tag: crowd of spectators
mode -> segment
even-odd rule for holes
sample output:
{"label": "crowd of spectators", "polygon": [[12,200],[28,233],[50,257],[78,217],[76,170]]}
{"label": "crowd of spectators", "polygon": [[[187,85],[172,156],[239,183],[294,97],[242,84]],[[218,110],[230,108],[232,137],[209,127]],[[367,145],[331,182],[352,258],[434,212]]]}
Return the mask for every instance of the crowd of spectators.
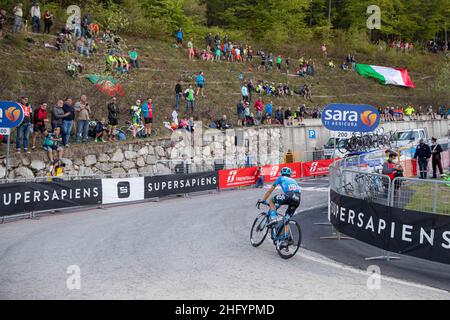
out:
{"label": "crowd of spectators", "polygon": [[404,106],[391,106],[379,107],[378,111],[383,121],[405,121],[405,119],[413,121],[419,119],[419,117],[426,116],[430,119],[448,119],[450,116],[450,108],[446,107],[445,105],[441,105],[437,110],[431,105],[427,107],[419,106],[417,109],[413,107],[411,103]]}
{"label": "crowd of spectators", "polygon": [[308,109],[304,103],[294,110],[290,107],[284,107],[279,106],[275,108],[272,99],[265,104],[260,96],[251,107],[250,102],[243,99],[238,102],[236,106],[236,113],[238,120],[237,125],[240,126],[274,125],[288,125],[303,124],[305,118],[317,119],[321,118],[322,109],[319,105]]}
{"label": "crowd of spectators", "polygon": [[438,39],[428,41],[427,46],[428,51],[432,53],[436,53],[441,52],[450,51],[450,40],[448,40],[446,44],[445,40],[437,38]]}

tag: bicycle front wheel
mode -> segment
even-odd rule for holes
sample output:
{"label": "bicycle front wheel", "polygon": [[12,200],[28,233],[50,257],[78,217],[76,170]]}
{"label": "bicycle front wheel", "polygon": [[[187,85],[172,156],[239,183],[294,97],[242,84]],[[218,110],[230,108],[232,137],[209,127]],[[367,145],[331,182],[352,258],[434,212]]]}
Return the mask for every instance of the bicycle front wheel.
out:
{"label": "bicycle front wheel", "polygon": [[278,230],[277,237],[276,249],[280,257],[284,259],[290,259],[296,254],[300,247],[301,243],[301,229],[299,224],[294,220],[288,220],[280,230]]}
{"label": "bicycle front wheel", "polygon": [[257,247],[261,245],[264,241],[268,233],[268,228],[266,227],[269,221],[266,213],[261,213],[255,220],[252,227],[250,235],[250,241],[253,247]]}

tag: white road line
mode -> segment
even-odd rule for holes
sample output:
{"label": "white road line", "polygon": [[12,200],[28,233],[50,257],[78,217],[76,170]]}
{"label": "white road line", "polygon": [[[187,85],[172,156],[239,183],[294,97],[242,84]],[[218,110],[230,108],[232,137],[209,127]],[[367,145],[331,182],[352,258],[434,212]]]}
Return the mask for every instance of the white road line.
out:
{"label": "white road line", "polygon": [[[352,267],[330,260],[325,257],[315,253],[312,255],[311,251],[301,248],[298,253],[301,257],[311,261],[319,263],[333,268],[351,272],[352,273],[360,275],[369,276],[365,271]],[[386,276],[381,275],[381,280],[397,284],[403,285],[420,289],[424,289],[435,292],[443,294],[448,294],[450,299],[450,293],[445,290],[436,288],[407,281],[398,279],[392,277]],[[313,255],[315,255],[321,256],[320,258]]]}

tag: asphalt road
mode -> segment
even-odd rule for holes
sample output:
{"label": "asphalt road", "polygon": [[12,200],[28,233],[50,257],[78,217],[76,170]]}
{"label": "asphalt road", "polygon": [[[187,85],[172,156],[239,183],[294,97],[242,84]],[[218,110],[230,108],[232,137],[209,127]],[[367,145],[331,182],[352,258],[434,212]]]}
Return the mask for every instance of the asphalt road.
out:
{"label": "asphalt road", "polygon": [[[0,225],[0,299],[448,299],[449,267],[415,259],[411,262],[406,259],[392,263],[379,262],[382,274],[380,285],[369,289],[364,256],[378,255],[380,251],[353,240],[349,241],[319,240],[317,236],[329,234],[329,227],[317,226],[312,222],[327,220],[322,209],[306,210],[325,204],[327,200],[326,181],[303,184],[302,209],[308,212],[299,216],[304,236],[303,247],[294,258],[286,261],[279,258],[273,245],[268,241],[258,248],[253,248],[249,242],[249,233],[253,220],[258,213],[254,205],[264,191],[255,189],[196,195],[191,198],[170,198],[162,201],[79,211],[42,217],[38,220],[24,220]],[[66,284],[74,277],[67,273],[69,266],[76,265],[80,271],[80,289],[70,290]],[[407,276],[402,276],[403,268],[408,268]]]}

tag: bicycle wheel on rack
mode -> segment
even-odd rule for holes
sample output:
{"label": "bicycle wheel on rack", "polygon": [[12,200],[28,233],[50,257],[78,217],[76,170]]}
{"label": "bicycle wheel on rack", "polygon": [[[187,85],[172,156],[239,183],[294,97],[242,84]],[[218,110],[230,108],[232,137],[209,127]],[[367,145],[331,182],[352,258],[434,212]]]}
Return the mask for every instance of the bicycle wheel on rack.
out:
{"label": "bicycle wheel on rack", "polygon": [[151,131],[151,136],[157,136],[159,132],[160,131],[156,128],[152,128]]}
{"label": "bicycle wheel on rack", "polygon": [[[277,233],[277,238],[276,249],[280,257],[284,259],[290,259],[296,254],[300,247],[301,243],[301,229],[299,224],[294,220],[288,220],[284,225]],[[282,246],[283,242],[285,242],[286,246]]]}
{"label": "bicycle wheel on rack", "polygon": [[256,218],[252,226],[250,234],[250,241],[253,247],[257,247],[261,245],[264,241],[268,233],[269,229],[266,227],[268,223],[268,218],[267,214],[263,212]]}

